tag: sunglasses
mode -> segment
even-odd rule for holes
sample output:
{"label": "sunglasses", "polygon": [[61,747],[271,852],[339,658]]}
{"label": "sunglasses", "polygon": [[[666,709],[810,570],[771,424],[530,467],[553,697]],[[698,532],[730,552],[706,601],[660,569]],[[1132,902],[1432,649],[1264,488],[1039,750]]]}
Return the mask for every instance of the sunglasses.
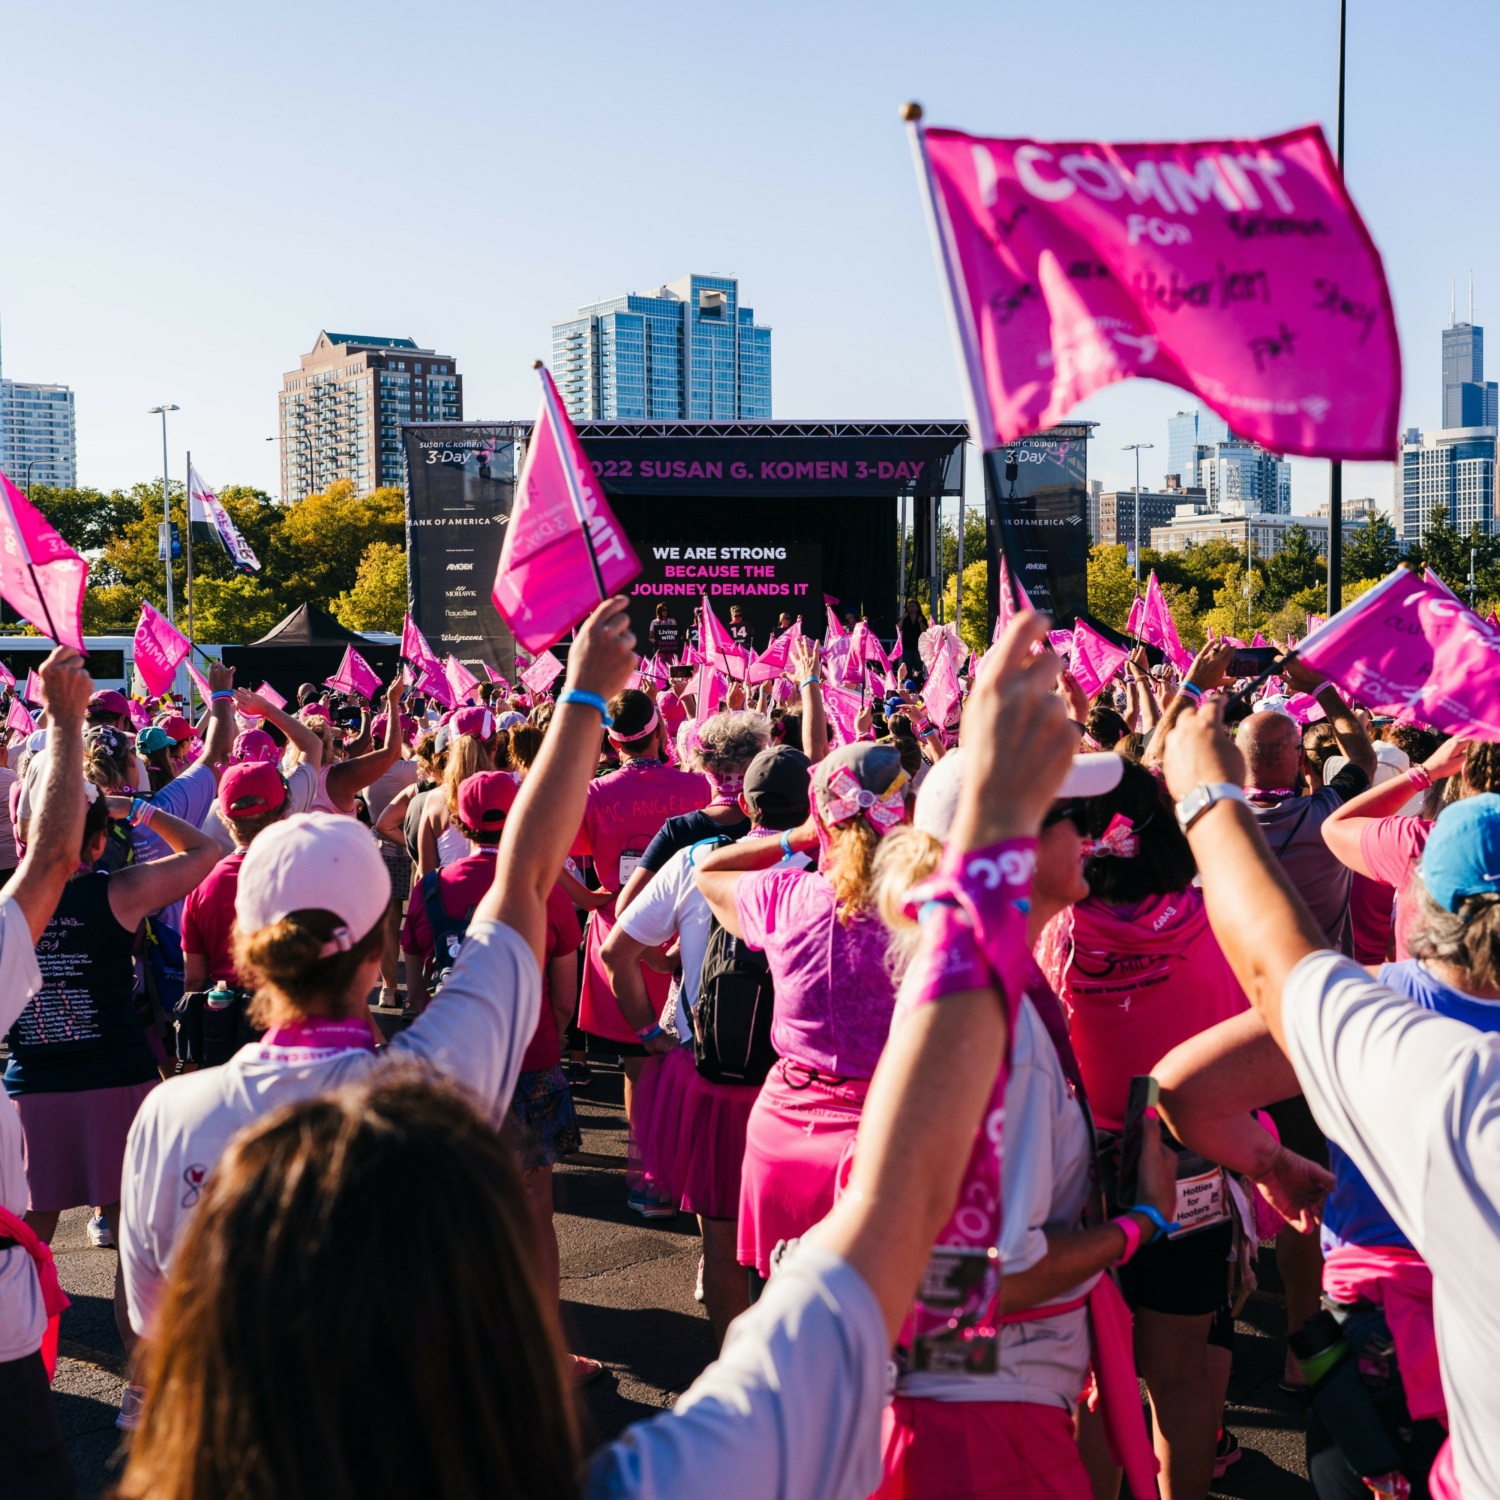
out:
{"label": "sunglasses", "polygon": [[1085,803],[1077,798],[1055,802],[1043,819],[1042,826],[1044,830],[1064,821],[1071,822],[1080,836],[1087,836],[1087,809]]}

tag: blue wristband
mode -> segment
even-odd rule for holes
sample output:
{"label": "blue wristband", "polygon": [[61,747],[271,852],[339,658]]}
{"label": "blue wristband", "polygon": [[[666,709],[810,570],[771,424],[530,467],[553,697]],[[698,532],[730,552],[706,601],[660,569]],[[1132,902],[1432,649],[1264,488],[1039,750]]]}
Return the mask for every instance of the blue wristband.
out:
{"label": "blue wristband", "polygon": [[1204,696],[1203,690],[1188,681],[1183,681],[1179,686],[1179,693],[1201,702]]}
{"label": "blue wristband", "polygon": [[799,689],[804,689],[809,686],[819,684],[819,679],[815,677],[810,677],[800,682]]}
{"label": "blue wristband", "polygon": [[781,834],[779,842],[782,852],[785,857],[790,858],[793,854],[793,850],[790,843],[790,831],[785,831]]}
{"label": "blue wristband", "polygon": [[607,710],[607,702],[601,695],[584,690],[573,688],[566,688],[558,697],[556,702],[559,707],[568,703],[580,703],[596,708],[600,713],[605,728],[612,726],[613,721]]}
{"label": "blue wristband", "polygon": [[234,701],[235,696],[233,690],[216,690],[211,693],[211,701],[216,703],[222,701]]}
{"label": "blue wristband", "polygon": [[646,1044],[663,1034],[663,1029],[659,1023],[654,1023],[649,1029],[636,1031],[641,1044]]}
{"label": "blue wristband", "polygon": [[1159,1210],[1152,1206],[1140,1203],[1131,1206],[1127,1212],[1141,1214],[1151,1222],[1155,1231],[1149,1244],[1160,1236],[1170,1235],[1181,1227],[1177,1222],[1166,1220]]}

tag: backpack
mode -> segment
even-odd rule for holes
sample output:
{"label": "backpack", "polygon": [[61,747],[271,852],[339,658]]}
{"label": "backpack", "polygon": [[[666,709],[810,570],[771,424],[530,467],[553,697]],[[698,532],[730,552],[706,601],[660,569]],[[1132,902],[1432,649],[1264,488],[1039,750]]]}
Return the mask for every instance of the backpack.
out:
{"label": "backpack", "polygon": [[424,975],[430,996],[435,994],[446,980],[461,947],[476,908],[473,904],[459,918],[449,915],[441,899],[438,870],[431,870],[422,878],[419,888],[433,938],[433,950],[424,963]]}
{"label": "backpack", "polygon": [[774,999],[771,976],[765,955],[730,933],[714,918],[711,927],[701,971],[698,1001],[693,1016],[694,1054],[697,1071],[711,1082],[762,1085],[778,1056],[770,1038]]}

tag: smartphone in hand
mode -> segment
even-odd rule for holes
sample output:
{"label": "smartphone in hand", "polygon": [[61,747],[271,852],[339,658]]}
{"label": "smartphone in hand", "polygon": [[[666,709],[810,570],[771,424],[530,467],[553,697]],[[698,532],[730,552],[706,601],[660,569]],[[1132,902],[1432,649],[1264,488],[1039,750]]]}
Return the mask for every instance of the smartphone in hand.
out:
{"label": "smartphone in hand", "polygon": [[1146,1108],[1156,1108],[1159,1097],[1159,1083],[1152,1075],[1141,1075],[1131,1079],[1121,1144],[1121,1155],[1116,1191],[1117,1205],[1126,1210],[1139,1202],[1139,1173]]}

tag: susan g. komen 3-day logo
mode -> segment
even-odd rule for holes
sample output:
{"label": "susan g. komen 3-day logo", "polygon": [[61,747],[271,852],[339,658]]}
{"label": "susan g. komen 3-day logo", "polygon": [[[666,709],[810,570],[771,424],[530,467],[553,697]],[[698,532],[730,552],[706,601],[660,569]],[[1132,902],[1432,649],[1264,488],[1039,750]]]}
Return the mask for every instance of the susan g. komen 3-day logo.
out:
{"label": "susan g. komen 3-day logo", "polygon": [[208,1169],[206,1165],[194,1163],[184,1169],[183,1180],[186,1186],[181,1202],[182,1208],[189,1208],[195,1205],[201,1197],[202,1189],[208,1174]]}

